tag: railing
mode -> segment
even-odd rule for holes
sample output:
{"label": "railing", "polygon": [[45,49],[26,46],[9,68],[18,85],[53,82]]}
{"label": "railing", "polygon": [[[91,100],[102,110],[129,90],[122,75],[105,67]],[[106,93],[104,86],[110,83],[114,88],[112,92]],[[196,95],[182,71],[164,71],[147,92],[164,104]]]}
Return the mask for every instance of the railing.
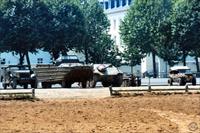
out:
{"label": "railing", "polygon": [[109,88],[110,94],[111,96],[115,95],[119,95],[121,93],[130,93],[147,92],[177,92],[181,91],[182,92],[187,93],[191,91],[195,91],[200,92],[200,86],[192,86],[187,84],[184,86],[153,86],[149,85],[149,86],[131,87],[114,87],[110,86]]}
{"label": "railing", "polygon": [[4,90],[0,90],[0,96],[11,96],[16,95],[14,96],[19,95],[31,95],[33,99],[34,97],[35,99],[35,89],[34,88],[32,89],[14,89]]}

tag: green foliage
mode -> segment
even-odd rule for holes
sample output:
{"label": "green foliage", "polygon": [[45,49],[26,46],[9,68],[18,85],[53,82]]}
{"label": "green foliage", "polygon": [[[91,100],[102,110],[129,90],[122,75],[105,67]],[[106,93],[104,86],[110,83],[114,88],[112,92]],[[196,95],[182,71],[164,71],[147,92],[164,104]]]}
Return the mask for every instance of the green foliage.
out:
{"label": "green foliage", "polygon": [[4,45],[3,45],[1,37],[2,38],[3,38],[6,31],[4,27],[6,23],[5,24],[5,19],[3,18],[3,14],[0,10],[0,52],[2,52],[6,50]]}
{"label": "green foliage", "polygon": [[25,56],[30,52],[34,53],[39,49],[50,52],[55,60],[61,53],[66,54],[69,50],[73,50],[81,52],[85,52],[88,62],[95,63],[105,63],[110,62],[114,64],[118,64],[121,62],[115,58],[119,53],[113,42],[108,34],[109,22],[105,14],[98,1],[89,0],[27,0],[11,0],[7,1],[5,0],[1,0],[0,7],[0,46],[2,51],[8,51],[6,52],[14,51],[15,53],[20,55],[20,64],[22,64]]}
{"label": "green foliage", "polygon": [[79,5],[83,12],[85,17],[85,28],[86,32],[85,37],[85,42],[84,40],[85,45],[84,47],[86,58],[86,62],[95,63],[106,63],[119,64],[119,60],[116,59],[116,54],[118,53],[118,49],[115,47],[113,42],[108,34],[109,26],[110,26],[109,21],[104,13],[103,9],[102,8],[97,0],[82,0],[80,4]]}
{"label": "green foliage", "polygon": [[1,31],[2,38],[1,39],[1,43],[5,49],[3,50],[9,51],[13,51],[20,55],[20,64],[24,63],[23,62],[24,55],[28,53],[29,52],[36,52],[36,49],[39,48],[40,41],[42,40],[42,35],[39,31],[39,29],[43,24],[47,22],[44,17],[46,14],[47,10],[46,6],[42,3],[36,0],[29,0],[31,1],[22,0],[12,1],[10,0],[5,3],[2,7],[3,19],[4,22],[2,26],[3,28],[3,32]]}
{"label": "green foliage", "polygon": [[60,53],[65,54],[70,50],[74,49],[79,50],[82,48],[83,36],[85,34],[84,23],[84,17],[80,9],[75,5],[71,5],[65,4],[65,5],[53,14],[53,19],[47,23],[49,25],[48,26],[44,31],[47,33],[44,33],[46,37],[45,42],[46,42],[43,46],[45,51],[49,51],[55,59],[57,59]]}
{"label": "green foliage", "polygon": [[37,49],[42,49],[48,51],[52,54],[54,58],[58,57],[60,52],[66,53],[68,51],[72,49],[80,49],[82,42],[84,31],[84,19],[83,15],[78,6],[71,4],[64,4],[58,8],[51,8],[44,3],[38,0],[22,0],[12,1],[12,0],[6,2],[2,7],[3,16],[1,17],[4,21],[0,22],[1,27],[5,27],[0,29],[1,41],[1,47],[6,48],[4,51],[13,51],[20,55],[20,64],[22,64],[25,55],[29,52],[37,52]]}
{"label": "green foliage", "polygon": [[[146,56],[147,54],[152,53],[153,53],[153,57],[157,54],[158,54],[156,47],[160,42],[159,34],[158,32],[159,26],[168,14],[170,7],[170,1],[168,0],[153,0],[155,1],[147,0],[135,0],[133,4],[127,14],[127,15],[122,23],[120,27],[121,35],[125,45],[127,46],[127,50],[125,56],[126,57],[130,57],[129,59],[131,63],[131,65],[135,65],[140,64],[142,58]],[[155,62],[155,58],[153,58],[154,74],[156,71]],[[130,54],[131,56],[128,55]]]}
{"label": "green foliage", "polygon": [[200,2],[197,0],[187,1],[189,0],[184,0],[175,4],[174,12],[172,17],[173,29],[172,28],[174,39],[174,43],[178,44],[182,57],[184,63],[185,65],[185,57],[192,52],[196,53],[200,47],[199,42],[200,28],[199,30],[200,24]]}
{"label": "green foliage", "polygon": [[160,24],[158,31],[159,35],[159,39],[160,43],[159,43],[155,46],[159,57],[160,57],[166,61],[167,61],[170,66],[172,66],[178,62],[179,60],[180,54],[179,50],[180,51],[178,46],[173,40],[174,38],[172,34],[172,23],[168,20],[164,21]]}

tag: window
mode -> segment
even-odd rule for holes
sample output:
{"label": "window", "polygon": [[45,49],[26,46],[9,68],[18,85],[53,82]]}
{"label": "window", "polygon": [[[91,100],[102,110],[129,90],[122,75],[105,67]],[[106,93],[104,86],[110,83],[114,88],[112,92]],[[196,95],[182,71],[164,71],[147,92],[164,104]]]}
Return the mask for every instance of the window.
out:
{"label": "window", "polygon": [[116,7],[120,7],[120,0],[116,0]]}
{"label": "window", "polygon": [[131,5],[131,1],[133,0],[128,0],[128,5]]}
{"label": "window", "polygon": [[126,0],[122,0],[122,6],[125,6],[126,4]]}
{"label": "window", "polygon": [[104,8],[104,3],[102,2],[100,2],[101,7]]}
{"label": "window", "polygon": [[6,62],[5,58],[4,57],[1,61],[1,64],[5,64]]}
{"label": "window", "polygon": [[105,9],[108,9],[109,8],[108,4],[109,6],[108,2],[105,2]]}
{"label": "window", "polygon": [[115,6],[115,0],[111,0],[111,8],[114,8]]}
{"label": "window", "polygon": [[43,62],[43,58],[38,58],[37,61],[38,64],[42,64]]}

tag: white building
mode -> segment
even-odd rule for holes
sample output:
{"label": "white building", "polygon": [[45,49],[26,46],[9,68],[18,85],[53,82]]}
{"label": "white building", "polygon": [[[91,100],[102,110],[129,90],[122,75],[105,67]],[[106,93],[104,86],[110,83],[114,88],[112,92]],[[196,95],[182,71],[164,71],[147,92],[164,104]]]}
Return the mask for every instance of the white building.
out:
{"label": "white building", "polygon": [[[51,55],[47,52],[43,52],[45,51],[38,50],[38,52],[36,53],[29,53],[29,56],[31,64],[35,65],[36,64],[48,64],[52,62],[51,57]],[[2,52],[4,53],[0,53],[1,64],[11,65],[15,64],[15,65],[19,64],[19,55],[17,55],[12,52]],[[24,63],[27,64],[26,57],[25,58],[25,59]]]}
{"label": "white building", "polygon": [[[109,33],[114,41],[116,46],[121,50],[119,51],[123,51],[123,43],[120,37],[119,31],[119,27],[121,22],[125,16],[131,4],[134,0],[99,0],[100,3],[104,9],[104,11],[110,21],[110,29]],[[153,65],[152,58],[151,54],[145,58],[141,61],[141,65],[139,66],[134,67],[134,69],[133,73],[137,73],[139,72],[141,74],[145,72],[153,72]],[[160,77],[165,77],[169,70],[169,67],[167,62],[166,62],[162,59],[158,57],[156,57],[156,63],[157,73],[158,73]],[[192,71],[196,71],[195,62],[195,61],[193,58],[189,57],[185,60],[187,61],[187,65],[192,68]],[[130,67],[126,66],[122,66],[121,69],[125,72],[130,73],[131,71]],[[181,65],[183,64],[178,64]]]}

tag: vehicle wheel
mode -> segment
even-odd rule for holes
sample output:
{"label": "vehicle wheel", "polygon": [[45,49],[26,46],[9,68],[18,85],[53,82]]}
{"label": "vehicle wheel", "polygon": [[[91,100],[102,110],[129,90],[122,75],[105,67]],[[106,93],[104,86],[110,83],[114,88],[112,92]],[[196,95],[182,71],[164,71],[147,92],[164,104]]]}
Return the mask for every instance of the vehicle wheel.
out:
{"label": "vehicle wheel", "polygon": [[89,80],[89,87],[91,88],[95,88],[96,86],[96,81],[95,80],[91,80],[90,82]]}
{"label": "vehicle wheel", "polygon": [[94,75],[92,80],[89,81],[89,87],[91,88],[95,88],[96,86],[96,84],[98,80],[98,75]]}
{"label": "vehicle wheel", "polygon": [[111,84],[112,86],[112,84],[106,81],[102,81],[103,88],[104,87],[109,87]]}
{"label": "vehicle wheel", "polygon": [[182,78],[179,79],[179,84],[180,86],[184,86],[186,83],[184,79]]}
{"label": "vehicle wheel", "polygon": [[67,88],[66,81],[62,81],[61,86],[63,88]]}
{"label": "vehicle wheel", "polygon": [[66,88],[71,88],[71,85],[73,84],[69,83],[66,83]]}
{"label": "vehicle wheel", "polygon": [[171,86],[173,85],[173,82],[171,78],[168,80],[168,85]]}
{"label": "vehicle wheel", "polygon": [[31,88],[37,88],[37,83],[38,85],[37,80],[36,80],[32,83],[31,84]]}
{"label": "vehicle wheel", "polygon": [[14,78],[11,83],[11,87],[14,89],[16,89],[17,85],[17,80],[18,79]]}
{"label": "vehicle wheel", "polygon": [[42,88],[51,88],[51,84],[47,82],[42,82]]}
{"label": "vehicle wheel", "polygon": [[82,80],[81,85],[82,88],[86,88],[87,86],[87,81],[83,81]]}
{"label": "vehicle wheel", "polygon": [[121,86],[123,82],[123,78],[122,75],[117,75],[117,76],[113,78],[115,78],[112,84],[114,87],[120,87]]}
{"label": "vehicle wheel", "polygon": [[141,79],[138,78],[137,82],[137,86],[141,86]]}
{"label": "vehicle wheel", "polygon": [[7,89],[7,84],[3,83],[2,84],[3,88],[6,89]]}
{"label": "vehicle wheel", "polygon": [[28,87],[28,84],[24,84],[23,87],[25,89],[29,88]]}
{"label": "vehicle wheel", "polygon": [[193,78],[192,81],[192,85],[196,85],[196,78]]}

